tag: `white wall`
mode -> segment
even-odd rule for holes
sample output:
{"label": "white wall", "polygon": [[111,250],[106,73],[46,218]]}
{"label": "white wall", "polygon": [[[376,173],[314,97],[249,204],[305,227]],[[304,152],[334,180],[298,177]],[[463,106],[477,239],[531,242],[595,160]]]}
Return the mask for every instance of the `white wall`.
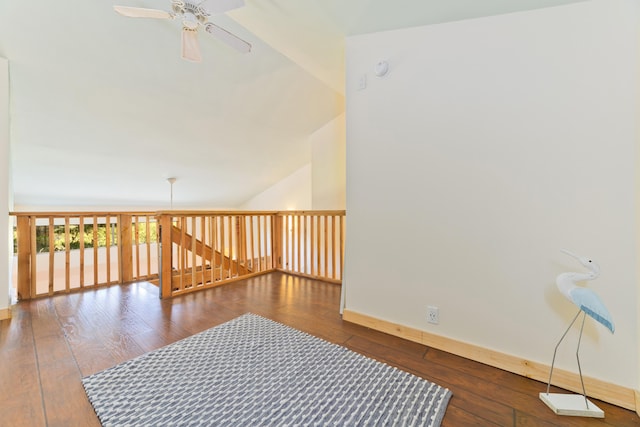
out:
{"label": "white wall", "polygon": [[[638,389],[639,370],[637,205],[638,87],[640,72],[638,64],[640,7],[635,0],[595,0],[566,6],[348,38],[347,43],[347,225],[346,265],[347,309],[549,365],[555,344],[577,310],[558,293],[553,280],[560,273],[581,268],[559,250],[563,247],[594,258],[602,268],[601,277],[588,285],[597,291],[614,316],[617,329],[614,336],[591,319],[587,323],[580,353],[584,375]],[[557,366],[577,373],[574,339],[560,350]],[[388,59],[392,71],[383,78],[373,77],[373,67],[380,59]],[[440,326],[426,323],[426,305],[440,306]],[[368,87],[358,91],[358,81],[366,74]]]}
{"label": "white wall", "polygon": [[12,259],[12,244],[9,233],[11,225],[8,214],[10,208],[9,143],[9,68],[8,61],[4,58],[0,58],[0,317],[2,317],[2,312],[8,308],[10,303],[9,299],[10,275],[10,263]]}
{"label": "white wall", "polygon": [[239,207],[239,209],[246,210],[311,210],[311,164],[307,164],[284,179],[254,197]]}
{"label": "white wall", "polygon": [[341,115],[311,135],[309,139],[311,147],[312,159],[312,210],[345,210],[346,202],[346,121],[345,113]]}
{"label": "white wall", "polygon": [[309,136],[308,142],[311,148],[311,162],[289,176],[254,197],[238,208],[248,210],[340,210],[345,209],[346,199],[346,123],[345,114],[341,114]]}

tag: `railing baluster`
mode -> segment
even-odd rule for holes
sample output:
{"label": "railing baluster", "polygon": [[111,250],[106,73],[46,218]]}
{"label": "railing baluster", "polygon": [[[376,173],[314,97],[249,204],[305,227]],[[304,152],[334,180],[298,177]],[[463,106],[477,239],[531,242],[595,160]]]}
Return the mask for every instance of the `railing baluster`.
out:
{"label": "railing baluster", "polygon": [[93,215],[93,267],[94,279],[93,284],[95,287],[98,283],[98,221],[97,216]]}
{"label": "railing baluster", "polygon": [[37,218],[34,216],[32,216],[30,221],[31,227],[31,238],[30,242],[31,248],[31,269],[30,273],[31,281],[30,285],[31,289],[31,298],[38,296],[37,287],[38,280],[37,275],[37,253]]}
{"label": "railing baluster", "polygon": [[207,236],[206,232],[206,228],[205,217],[201,215],[200,219],[201,229],[201,233],[200,231],[201,237],[202,247],[200,255],[201,265],[201,285],[204,286],[206,285],[205,273],[206,271],[206,255],[205,257],[207,245],[206,236]]}
{"label": "railing baluster", "polygon": [[105,233],[106,265],[106,283],[109,284],[111,283],[111,253],[110,255],[111,249],[111,220],[109,215],[105,215]]}
{"label": "railing baluster", "polygon": [[287,214],[285,225],[285,253],[285,257],[283,261],[286,270],[291,270],[290,254],[291,240],[291,225],[290,227],[291,216]]}
{"label": "railing baluster", "polygon": [[115,228],[114,232],[115,240],[113,243],[115,247],[116,255],[116,283],[124,283],[123,268],[123,257],[121,243],[122,245],[121,239],[122,241],[121,233],[122,215],[117,213],[114,217],[115,222],[114,227]]}
{"label": "railing baluster", "polygon": [[146,255],[146,278],[151,276],[151,246],[150,240],[151,242],[150,223],[150,215],[144,216],[145,220],[145,233],[146,239],[145,237]]}
{"label": "railing baluster", "polygon": [[246,217],[245,215],[238,216],[239,224],[239,239],[238,245],[240,256],[240,262],[238,266],[238,275],[246,274],[247,268],[247,256]]}
{"label": "railing baluster", "polygon": [[217,258],[218,260],[217,254],[219,253],[218,236],[218,225],[217,216],[210,216],[211,230],[211,240],[212,244],[211,261],[211,283],[214,284],[217,280]]}
{"label": "railing baluster", "polygon": [[197,246],[196,219],[197,219],[194,215],[191,219],[191,255],[192,253],[191,262],[191,287],[195,288],[197,284]]}
{"label": "railing baluster", "polygon": [[332,278],[336,279],[336,264],[337,256],[336,233],[336,216],[331,216],[331,250],[332,260],[331,264],[332,268]]}
{"label": "railing baluster", "polygon": [[296,266],[294,271],[301,271],[301,240],[300,219],[300,215],[294,215],[294,231],[297,240],[296,245]]}
{"label": "railing baluster", "polygon": [[240,255],[238,250],[239,248],[239,237],[240,231],[239,220],[238,222],[239,217],[235,215],[230,216],[230,238],[232,243],[233,253],[233,267],[235,267],[235,272],[232,272],[232,277],[237,277],[239,273],[239,267]]}
{"label": "railing baluster", "polygon": [[340,245],[340,275],[338,276],[342,281],[342,275],[344,271],[344,225],[345,221],[344,220],[344,216],[339,216],[340,222],[340,240],[338,241]]}
{"label": "railing baluster", "polygon": [[[265,218],[264,216],[260,216],[257,221],[258,229],[257,233],[258,243],[258,271],[263,271],[265,263],[263,261],[263,257],[266,256],[266,250],[263,251],[262,243],[263,241],[263,234],[266,229],[263,224],[264,224]],[[266,263],[266,258],[265,261]]]}
{"label": "railing baluster", "polygon": [[[239,253],[238,275],[241,275],[241,271],[246,271],[247,264],[246,243],[246,218],[243,214],[238,216],[239,227],[238,234],[239,236],[237,244]],[[242,270],[239,268],[242,267]]]}
{"label": "railing baluster", "polygon": [[236,243],[238,254],[237,272],[238,276],[242,275],[246,270],[246,241],[245,218],[244,214],[236,216],[238,224],[237,243]]}
{"label": "railing baluster", "polygon": [[310,274],[313,276],[317,274],[317,270],[316,265],[317,265],[315,257],[317,256],[317,253],[315,245],[316,244],[315,231],[316,227],[315,226],[317,216],[313,215],[310,218],[310,232],[309,243],[311,255],[310,253]]}
{"label": "railing baluster", "polygon": [[315,216],[316,229],[315,232],[315,242],[316,258],[314,262],[315,266],[315,271],[316,269],[315,275],[319,277],[321,276],[321,260],[322,254],[321,250],[322,246],[321,230],[322,224],[320,216]]}
{"label": "railing baluster", "polygon": [[221,261],[220,280],[225,280],[225,262],[227,258],[226,255],[226,236],[225,227],[226,217],[221,215],[220,220],[220,230],[221,250],[220,248],[221,254]]}
{"label": "railing baluster", "polygon": [[185,248],[186,242],[185,243],[186,225],[186,217],[181,217],[180,220],[181,235],[179,249],[179,269],[180,277],[179,290],[185,289],[185,281],[186,259],[186,252]]}
{"label": "railing baluster", "polygon": [[294,227],[294,219],[293,214],[287,216],[287,238],[288,242],[287,259],[287,268],[290,273],[294,271],[295,248],[294,247],[295,242]]}
{"label": "railing baluster", "polygon": [[302,263],[300,272],[304,273],[308,273],[308,254],[309,248],[308,250],[307,227],[307,218],[306,214],[301,216],[302,222],[301,232],[302,236],[302,244],[303,242],[302,251],[303,255],[302,259]]}
{"label": "railing baluster", "polygon": [[70,292],[70,232],[70,221],[68,216],[63,217],[65,221],[64,225],[65,235],[64,239],[65,243],[65,292]]}
{"label": "railing baluster", "polygon": [[239,246],[239,233],[240,235],[239,217],[234,215],[235,216],[230,216],[230,230],[234,230],[232,232],[230,231],[231,246],[233,249],[233,255],[232,259],[233,263],[232,268],[235,267],[235,272],[232,271],[232,277],[237,277],[239,273],[239,267],[240,255],[238,250]]}
{"label": "railing baluster", "polygon": [[223,281],[224,269],[224,256],[225,251],[224,232],[224,216],[216,216],[216,246],[218,251],[219,257],[216,258],[216,281]]}
{"label": "railing baluster", "polygon": [[140,277],[140,247],[139,224],[139,220],[137,215],[134,215],[134,231],[133,236],[134,242],[133,242],[135,249],[135,256],[136,260],[135,265],[135,277],[138,278]]}
{"label": "railing baluster", "polygon": [[233,270],[233,260],[235,257],[233,245],[233,236],[234,234],[233,229],[233,225],[231,219],[231,215],[227,215],[227,227],[229,239],[229,278],[234,277]]}
{"label": "railing baluster", "polygon": [[282,258],[281,262],[282,264],[281,268],[288,271],[288,232],[289,234],[288,227],[288,216],[282,216],[282,228],[279,237],[282,242],[282,250],[280,254]]}
{"label": "railing baluster", "polygon": [[84,216],[80,215],[79,218],[79,253],[80,261],[79,259],[80,264],[79,266],[80,270],[79,277],[79,284],[80,288],[84,288],[84,271],[85,273],[84,256],[85,244],[84,240],[85,236],[84,231]]}
{"label": "railing baluster", "polygon": [[319,224],[318,233],[319,254],[318,267],[318,275],[321,277],[326,275],[326,223],[325,216],[322,215],[318,217]]}
{"label": "railing baluster", "polygon": [[255,272],[256,270],[255,266],[254,247],[254,217],[255,216],[251,215],[247,218],[249,218],[249,224],[250,224],[248,240],[249,238],[249,253],[248,255],[251,261],[250,260],[250,265],[251,271]]}
{"label": "railing baluster", "polygon": [[54,222],[54,218],[50,216],[49,219],[49,255],[49,275],[48,294],[52,295],[54,291],[54,282],[55,260],[55,245]]}

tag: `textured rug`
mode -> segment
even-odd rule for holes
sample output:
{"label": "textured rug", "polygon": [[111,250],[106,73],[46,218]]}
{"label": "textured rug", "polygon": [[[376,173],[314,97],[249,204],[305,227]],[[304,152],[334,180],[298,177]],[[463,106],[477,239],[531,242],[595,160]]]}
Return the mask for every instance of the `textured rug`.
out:
{"label": "textured rug", "polygon": [[439,426],[451,396],[450,391],[433,383],[292,328],[249,313],[223,324],[85,378],[82,384],[103,426],[312,426]]}

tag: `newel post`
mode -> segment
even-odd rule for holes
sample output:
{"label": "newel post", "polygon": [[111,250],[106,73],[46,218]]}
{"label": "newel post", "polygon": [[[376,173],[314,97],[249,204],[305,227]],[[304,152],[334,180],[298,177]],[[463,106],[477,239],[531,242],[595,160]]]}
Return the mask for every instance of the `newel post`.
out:
{"label": "newel post", "polygon": [[128,214],[121,214],[119,218],[119,235],[118,242],[120,251],[121,267],[121,283],[128,283],[133,281],[133,262],[132,239],[132,232],[131,228],[132,220],[132,216]]}
{"label": "newel post", "polygon": [[272,233],[272,268],[277,269],[282,269],[282,241],[283,231],[282,227],[283,221],[283,216],[275,212],[272,217],[272,222],[273,226]]}
{"label": "newel post", "polygon": [[159,240],[160,244],[159,249],[159,268],[160,290],[160,298],[169,298],[172,294],[172,216],[169,214],[158,214],[157,219],[159,226]]}
{"label": "newel post", "polygon": [[18,268],[17,272],[18,276],[17,289],[19,301],[26,300],[31,298],[31,267],[30,263],[31,255],[31,224],[30,217],[26,216],[17,216],[17,246]]}

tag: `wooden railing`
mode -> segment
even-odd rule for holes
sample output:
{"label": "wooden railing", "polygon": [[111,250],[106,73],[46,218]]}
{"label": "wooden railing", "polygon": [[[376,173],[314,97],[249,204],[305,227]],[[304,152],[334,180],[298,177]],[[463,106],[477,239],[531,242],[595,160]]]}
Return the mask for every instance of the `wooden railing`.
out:
{"label": "wooden railing", "polygon": [[160,296],[164,298],[215,286],[276,270],[341,284],[344,263],[345,211],[254,212],[234,211],[162,211],[158,212],[61,212],[11,213],[16,219],[17,290],[19,300],[99,286],[145,280],[160,284]]}
{"label": "wooden railing", "polygon": [[10,213],[16,217],[17,291],[19,300],[91,287],[142,280],[158,279],[157,257],[157,226],[153,213],[75,212],[48,212],[44,213]]}
{"label": "wooden railing", "polygon": [[276,214],[282,223],[282,230],[280,238],[282,248],[280,252],[282,259],[277,268],[287,272],[334,282],[341,283],[344,257],[345,222],[344,211],[327,211],[303,212],[281,212]]}

